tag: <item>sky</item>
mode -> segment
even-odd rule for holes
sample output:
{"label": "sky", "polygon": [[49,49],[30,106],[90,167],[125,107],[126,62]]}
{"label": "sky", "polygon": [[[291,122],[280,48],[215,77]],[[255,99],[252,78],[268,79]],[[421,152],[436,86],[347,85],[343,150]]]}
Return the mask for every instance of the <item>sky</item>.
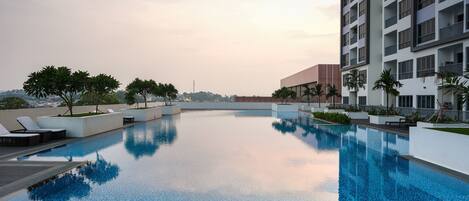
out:
{"label": "sky", "polygon": [[339,15],[339,0],[65,0],[0,0],[0,90],[16,89],[22,88],[22,84],[30,73],[48,65],[67,66],[75,70],[86,70],[92,75],[103,73],[112,75],[122,83],[121,88],[137,77],[144,79],[153,79],[158,82],[172,83],[182,92],[191,92],[194,79],[196,91],[209,91],[229,95],[269,95],[280,86],[280,79],[308,67],[321,63],[339,63]]}

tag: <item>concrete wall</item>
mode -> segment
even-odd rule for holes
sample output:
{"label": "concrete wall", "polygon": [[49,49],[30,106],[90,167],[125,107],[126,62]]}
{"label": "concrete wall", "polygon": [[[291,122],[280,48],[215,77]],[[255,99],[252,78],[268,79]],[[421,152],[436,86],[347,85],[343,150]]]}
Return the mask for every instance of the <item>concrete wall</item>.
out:
{"label": "concrete wall", "polygon": [[[17,123],[16,118],[20,116],[29,116],[35,119],[41,116],[53,116],[66,113],[67,109],[63,107],[56,108],[33,108],[29,109],[7,110],[0,110],[0,123],[8,129],[11,130],[21,129],[21,126]],[[213,102],[180,102],[176,103],[181,109],[190,110],[271,110],[272,106],[272,103],[253,103],[221,102],[217,103]],[[100,106],[100,111],[105,111],[108,109],[112,109],[116,111],[123,109],[129,108],[129,106],[125,104],[120,104],[116,105],[106,105]],[[95,107],[93,106],[78,106],[74,108],[74,113],[85,113],[94,111]],[[149,106],[158,106],[162,105],[162,103],[149,103]],[[308,105],[305,103],[301,103],[297,105]],[[322,108],[328,104],[321,104]],[[310,104],[313,106],[317,107],[317,104]]]}

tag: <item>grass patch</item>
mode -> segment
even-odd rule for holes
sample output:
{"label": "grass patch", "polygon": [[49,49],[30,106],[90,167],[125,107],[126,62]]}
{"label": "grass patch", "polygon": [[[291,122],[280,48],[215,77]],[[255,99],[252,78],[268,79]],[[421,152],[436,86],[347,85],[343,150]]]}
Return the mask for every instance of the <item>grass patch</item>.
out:
{"label": "grass patch", "polygon": [[73,116],[69,115],[60,115],[57,117],[83,117],[92,116],[104,114],[106,113],[82,113],[80,114],[74,114]]}
{"label": "grass patch", "polygon": [[446,132],[457,133],[455,134],[469,135],[469,128],[431,128],[434,130],[442,131]]}
{"label": "grass patch", "polygon": [[320,119],[330,122],[342,124],[350,124],[351,120],[347,115],[343,114],[333,113],[315,112],[314,114],[313,112],[314,117]]}

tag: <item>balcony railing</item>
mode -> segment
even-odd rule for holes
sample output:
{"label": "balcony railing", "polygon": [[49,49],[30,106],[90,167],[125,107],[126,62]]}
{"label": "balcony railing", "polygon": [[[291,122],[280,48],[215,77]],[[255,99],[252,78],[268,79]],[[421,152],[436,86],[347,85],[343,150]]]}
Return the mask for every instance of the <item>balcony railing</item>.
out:
{"label": "balcony railing", "polygon": [[356,65],[357,63],[357,59],[355,58],[356,59],[351,59],[350,64],[352,65]]}
{"label": "balcony railing", "polygon": [[395,45],[390,46],[386,47],[384,53],[385,51],[385,56],[388,56],[396,53],[397,51],[397,46]]}
{"label": "balcony railing", "polygon": [[418,43],[422,43],[436,39],[435,38],[435,33],[431,33],[429,34],[418,36]]}
{"label": "balcony railing", "polygon": [[356,21],[358,17],[356,14],[355,15],[351,15],[350,18],[350,23],[352,23]]}
{"label": "balcony railing", "polygon": [[417,73],[417,77],[425,77],[434,76],[435,74],[435,70],[433,69],[426,69],[424,70],[418,70]]}
{"label": "balcony railing", "polygon": [[462,34],[463,34],[463,22],[459,22],[457,23],[456,23],[440,29],[440,39],[446,39],[458,36]]}
{"label": "balcony railing", "polygon": [[399,73],[399,80],[401,80],[413,78],[413,72],[408,72],[404,73]]}
{"label": "balcony railing", "polygon": [[457,75],[462,75],[463,73],[463,64],[461,63],[457,63],[453,64],[448,64],[440,65],[439,68],[439,72],[442,73],[444,72],[449,73],[453,73]]}
{"label": "balcony railing", "polygon": [[397,23],[397,16],[394,16],[385,20],[385,28],[387,28]]}

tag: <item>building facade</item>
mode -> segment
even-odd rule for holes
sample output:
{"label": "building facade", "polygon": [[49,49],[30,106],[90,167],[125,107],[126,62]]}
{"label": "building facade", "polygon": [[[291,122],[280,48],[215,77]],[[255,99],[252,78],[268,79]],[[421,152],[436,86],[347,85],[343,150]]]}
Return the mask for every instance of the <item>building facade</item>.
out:
{"label": "building facade", "polygon": [[[281,87],[286,87],[296,92],[298,99],[305,101],[304,92],[305,86],[312,87],[317,84],[322,84],[324,93],[326,93],[328,85],[335,85],[339,93],[341,92],[341,79],[340,64],[320,64],[315,66],[311,67],[287,77],[281,80]],[[326,98],[321,96],[321,102],[326,102]],[[336,98],[336,102],[340,102],[339,99],[341,98]],[[312,101],[317,102],[317,100],[315,99]]]}
{"label": "building facade", "polygon": [[[372,86],[377,77],[382,70],[382,52],[383,50],[381,41],[383,36],[382,31],[382,10],[383,0],[341,0],[341,13],[342,17],[341,22],[341,59],[342,81],[342,100],[344,104],[375,105],[381,104],[382,95],[380,91],[372,90]],[[358,70],[362,80],[365,82],[365,86],[357,91],[352,91],[346,87],[346,76],[353,70]]]}
{"label": "building facade", "polygon": [[459,104],[456,97],[438,88],[440,81],[437,74],[448,72],[462,75],[468,62],[467,58],[469,54],[469,19],[468,15],[469,1],[465,0],[386,0],[383,4],[383,39],[382,43],[384,47],[383,62],[383,69],[389,69],[404,86],[399,89],[400,95],[391,99],[392,103],[399,107],[404,107],[426,109],[437,109],[441,106],[454,110],[462,110],[463,106]]}

